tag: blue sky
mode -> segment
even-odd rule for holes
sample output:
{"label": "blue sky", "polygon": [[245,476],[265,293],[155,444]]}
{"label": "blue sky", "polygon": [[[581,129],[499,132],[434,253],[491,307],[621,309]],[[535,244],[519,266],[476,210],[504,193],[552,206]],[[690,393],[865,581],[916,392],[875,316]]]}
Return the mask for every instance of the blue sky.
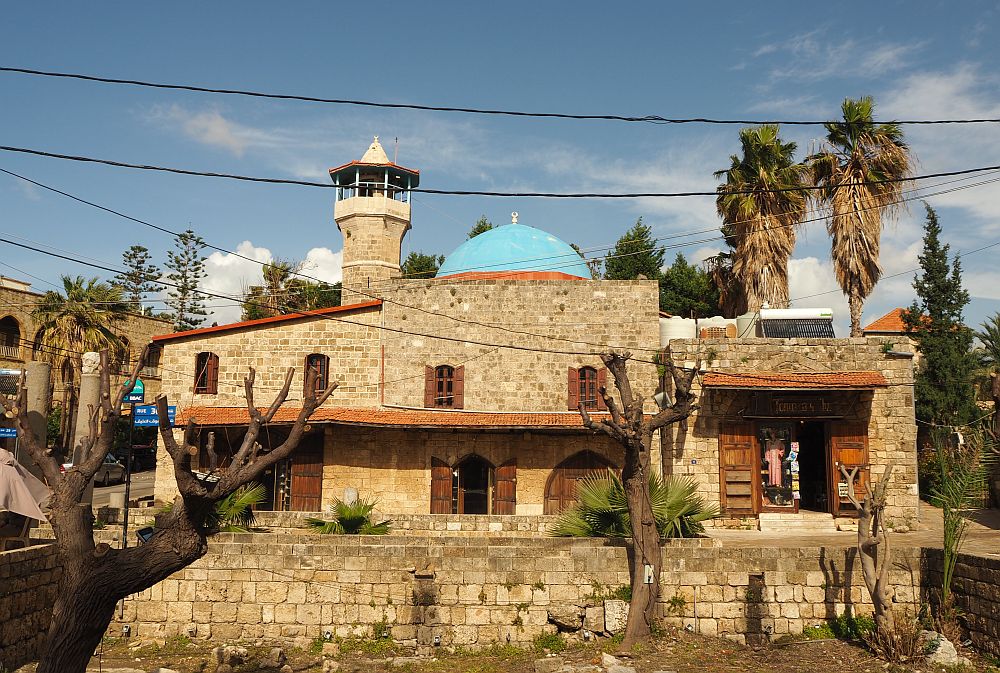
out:
{"label": "blue sky", "polygon": [[[140,79],[378,101],[587,113],[756,118],[831,118],[845,96],[873,95],[886,118],[1000,117],[1000,78],[997,74],[1000,8],[996,2],[941,2],[839,3],[835,15],[807,3],[723,4],[556,2],[320,3],[63,3],[10,5],[0,28],[0,64]],[[358,158],[377,133],[391,156],[398,137],[398,162],[421,170],[423,186],[433,188],[560,191],[671,191],[715,189],[713,174],[738,149],[737,128],[518,119],[310,104],[143,89],[0,74],[0,143],[125,161],[324,181],[327,168]],[[341,238],[332,219],[331,190],[269,186],[132,171],[0,153],[0,166],[173,230],[191,227],[214,244],[268,260],[272,256],[310,260],[310,275],[338,279]],[[569,201],[417,195],[404,251],[450,253],[481,214],[500,224],[516,209],[522,221],[588,248],[612,244],[641,214],[659,237],[718,226],[713,198]],[[170,237],[0,176],[0,230],[115,265],[127,246],[141,242],[162,264]],[[906,127],[922,174],[1000,163],[1000,126]],[[1000,185],[991,184],[932,198],[954,251],[1000,241]],[[792,298],[837,289],[829,266],[829,242],[821,222],[802,229],[791,267]],[[885,228],[882,260],[887,275],[916,267],[924,208],[916,202]],[[974,297],[966,318],[976,324],[1000,308],[1000,273],[995,250],[964,259],[966,284]],[[0,250],[0,274],[56,281],[61,273],[91,273],[83,268],[10,247]],[[217,254],[210,259],[209,288],[232,294],[259,275],[259,266]],[[866,322],[913,298],[909,274],[882,282],[865,309]],[[782,135],[799,143],[802,156],[823,136],[820,127],[787,127]],[[842,334],[847,306],[837,292],[797,302],[799,306],[834,306]],[[718,241],[678,248],[697,260],[719,249]],[[239,310],[220,306],[215,319],[232,320]],[[29,278],[40,291],[51,286]]]}

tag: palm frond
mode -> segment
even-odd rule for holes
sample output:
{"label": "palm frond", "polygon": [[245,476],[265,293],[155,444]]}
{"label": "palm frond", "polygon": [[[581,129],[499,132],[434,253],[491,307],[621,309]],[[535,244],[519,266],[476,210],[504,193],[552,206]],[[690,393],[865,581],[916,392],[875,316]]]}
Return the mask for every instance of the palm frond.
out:
{"label": "palm frond", "polygon": [[391,520],[387,520],[376,523],[372,521],[371,516],[378,501],[359,498],[351,503],[346,503],[339,499],[330,506],[329,510],[332,516],[330,520],[312,517],[306,519],[306,526],[321,534],[344,534],[383,535],[388,533],[391,528]]}
{"label": "palm frond", "polygon": [[266,497],[266,489],[262,484],[251,482],[240,487],[228,496],[218,502],[215,511],[216,525],[221,532],[249,532],[255,524],[255,519],[252,508],[263,502]]}

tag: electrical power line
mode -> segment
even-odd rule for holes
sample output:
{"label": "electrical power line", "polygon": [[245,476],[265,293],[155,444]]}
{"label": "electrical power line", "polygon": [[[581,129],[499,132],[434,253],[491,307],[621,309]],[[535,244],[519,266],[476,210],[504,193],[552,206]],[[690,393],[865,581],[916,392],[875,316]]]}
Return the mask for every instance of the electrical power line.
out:
{"label": "electrical power line", "polygon": [[[659,115],[644,115],[632,116],[608,114],[590,114],[518,111],[514,110],[382,102],[353,99],[329,98],[292,94],[270,93],[250,90],[167,83],[107,77],[77,73],[59,72],[6,66],[0,68],[0,72],[140,87],[283,100],[380,108],[502,116],[572,120],[635,122],[659,124],[759,125],[766,124],[799,125],[852,124],[844,120],[783,120],[727,119],[702,117],[672,118]],[[946,125],[1000,123],[999,118],[966,118],[962,119],[911,119],[869,122],[877,124],[888,123],[911,125]]]}
{"label": "electrical power line", "polygon": [[[292,185],[325,188],[338,188],[336,184],[331,183],[202,171],[146,164],[138,164],[78,155],[71,155],[5,145],[0,147],[0,151],[12,152],[79,162],[101,164],[115,167],[193,176],[217,178],[268,184]],[[594,192],[509,192],[478,190],[454,190],[419,188],[405,190],[414,193],[461,196],[482,196],[512,198],[595,199],[674,198],[720,196],[720,191],[648,192],[605,193]],[[902,178],[890,178],[879,180],[841,183],[838,188],[857,186],[907,182],[932,178],[957,176],[989,171],[1000,170],[1000,164],[966,169],[926,174]],[[738,190],[725,190],[725,195],[741,195],[828,190],[828,186],[804,185],[796,187]]]}

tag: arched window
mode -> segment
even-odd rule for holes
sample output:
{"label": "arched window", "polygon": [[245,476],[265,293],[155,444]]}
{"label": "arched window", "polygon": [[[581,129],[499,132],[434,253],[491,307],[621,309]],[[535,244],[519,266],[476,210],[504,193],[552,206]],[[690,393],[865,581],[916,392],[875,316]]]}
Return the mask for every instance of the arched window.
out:
{"label": "arched window", "polygon": [[577,484],[579,480],[591,475],[604,474],[610,469],[618,472],[617,467],[607,459],[591,451],[584,450],[572,455],[561,462],[551,472],[545,487],[544,515],[556,514],[577,503]]}
{"label": "arched window", "polygon": [[20,359],[20,341],[21,339],[20,326],[17,320],[11,316],[7,316],[0,320],[0,357],[11,359]]}
{"label": "arched window", "polygon": [[455,367],[447,364],[435,366],[425,366],[425,393],[424,397],[425,407],[460,409],[464,408],[464,366]]}
{"label": "arched window", "polygon": [[160,375],[159,369],[162,353],[162,349],[158,346],[153,345],[148,351],[146,361],[144,364],[141,375],[145,377],[159,377]]}
{"label": "arched window", "polygon": [[595,410],[598,408],[597,371],[594,367],[584,367],[579,370],[579,402],[583,404],[585,409],[590,410]]}
{"label": "arched window", "polygon": [[[315,377],[314,386],[314,392],[318,393],[325,390],[329,382],[329,357],[323,354],[315,353],[306,356],[304,374],[304,386],[308,380],[309,372],[314,372]],[[304,387],[304,396],[310,392]]]}
{"label": "arched window", "polygon": [[195,382],[194,391],[197,394],[217,394],[218,390],[218,375],[219,359],[216,354],[209,352],[197,353],[196,360]]}

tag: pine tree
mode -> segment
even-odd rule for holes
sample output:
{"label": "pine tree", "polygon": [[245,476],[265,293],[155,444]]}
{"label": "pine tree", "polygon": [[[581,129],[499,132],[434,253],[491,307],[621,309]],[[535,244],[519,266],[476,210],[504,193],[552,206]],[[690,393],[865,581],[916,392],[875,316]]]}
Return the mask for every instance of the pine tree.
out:
{"label": "pine tree", "polygon": [[165,266],[169,271],[165,277],[174,285],[168,291],[168,305],[172,310],[172,317],[176,331],[182,331],[194,329],[204,322],[207,313],[204,307],[204,298],[198,291],[199,286],[206,275],[204,262],[206,258],[202,253],[204,241],[189,229],[176,236],[174,251],[168,251],[168,260]]}
{"label": "pine tree", "polygon": [[678,253],[672,265],[664,271],[660,284],[660,310],[682,317],[707,317],[718,314],[719,300],[719,292],[706,272],[695,265],[688,263],[683,254]]}
{"label": "pine tree", "polygon": [[963,310],[969,301],[969,293],[962,288],[960,261],[957,257],[949,264],[950,246],[939,241],[941,229],[935,211],[925,203],[927,213],[923,251],[919,258],[923,273],[912,282],[919,298],[903,314],[903,320],[921,355],[921,363],[915,379],[916,415],[919,420],[938,425],[960,425],[974,420],[976,412],[973,384],[975,361],[971,352],[973,333],[963,322]]}
{"label": "pine tree", "polygon": [[401,270],[403,278],[434,278],[440,267],[446,261],[444,256],[430,254],[430,255],[419,252],[410,252],[401,265]]}
{"label": "pine tree", "polygon": [[641,216],[634,226],[630,229],[617,241],[616,246],[605,261],[605,278],[611,280],[635,280],[641,275],[648,279],[657,280],[661,279],[665,253],[665,248],[656,246],[650,227],[644,225]]}
{"label": "pine tree", "polygon": [[482,215],[468,234],[467,240],[473,238],[494,228],[494,226],[484,215]]}
{"label": "pine tree", "polygon": [[161,272],[157,266],[151,263],[151,257],[147,248],[140,245],[133,245],[121,255],[125,272],[115,276],[112,285],[121,288],[131,312],[151,314],[151,308],[144,311],[142,302],[146,295],[157,291],[158,287],[155,281],[159,280]]}

